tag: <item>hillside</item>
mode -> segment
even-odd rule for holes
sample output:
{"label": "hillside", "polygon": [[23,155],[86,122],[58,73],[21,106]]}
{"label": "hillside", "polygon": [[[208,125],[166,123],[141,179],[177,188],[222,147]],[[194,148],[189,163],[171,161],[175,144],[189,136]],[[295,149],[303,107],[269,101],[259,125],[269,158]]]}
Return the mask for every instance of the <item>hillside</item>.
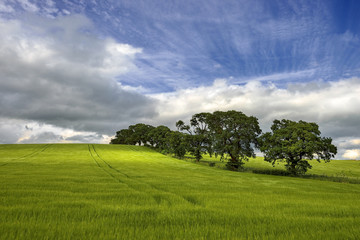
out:
{"label": "hillside", "polygon": [[[0,239],[356,239],[360,234],[360,184],[339,183],[328,181],[257,174],[249,172],[232,172],[179,160],[163,155],[145,147],[119,145],[75,144],[45,144],[41,145],[0,145]],[[335,168],[343,167],[344,174],[348,171],[356,175],[358,170],[353,168],[359,162],[338,161]],[[327,172],[324,163],[321,170],[311,170]],[[329,175],[333,174],[334,168],[330,168]]]}

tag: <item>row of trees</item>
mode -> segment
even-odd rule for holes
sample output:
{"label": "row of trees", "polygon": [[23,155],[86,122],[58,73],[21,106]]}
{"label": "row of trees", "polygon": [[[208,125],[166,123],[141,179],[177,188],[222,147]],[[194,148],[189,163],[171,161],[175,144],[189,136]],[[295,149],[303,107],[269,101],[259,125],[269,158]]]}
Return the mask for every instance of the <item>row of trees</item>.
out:
{"label": "row of trees", "polygon": [[135,125],[131,125],[128,129],[123,129],[117,132],[115,138],[111,140],[110,144],[130,144],[147,145],[162,151],[174,154],[177,157],[182,158],[187,153],[193,155],[198,162],[204,154],[219,156],[223,159],[228,159],[227,167],[232,170],[236,170],[243,167],[243,164],[251,157],[255,157],[255,148],[260,149],[264,154],[264,160],[274,164],[279,160],[285,160],[287,169],[292,175],[304,174],[311,166],[308,161],[314,159],[328,161],[336,155],[338,149],[332,143],[332,138],[322,138],[317,123],[310,123],[303,121],[298,122],[289,120],[274,120],[271,131],[263,134],[259,126],[258,119],[252,116],[248,116],[241,112],[232,110],[233,111],[217,111],[213,113],[199,113],[192,116],[189,125],[180,119],[176,124],[177,131],[172,131],[168,127],[164,126],[153,127],[153,126],[140,123]]}

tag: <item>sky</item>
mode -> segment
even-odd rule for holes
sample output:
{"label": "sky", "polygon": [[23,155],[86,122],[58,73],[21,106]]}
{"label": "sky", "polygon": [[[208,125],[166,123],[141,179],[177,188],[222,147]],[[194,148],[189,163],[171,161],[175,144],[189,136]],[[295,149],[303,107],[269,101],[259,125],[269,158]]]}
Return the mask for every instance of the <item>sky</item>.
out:
{"label": "sky", "polygon": [[73,0],[0,0],[0,143],[52,143],[63,142],[86,143],[108,143],[116,131],[137,123],[146,123],[154,126],[166,125],[175,130],[176,120],[188,121],[194,113],[235,110],[257,117],[263,132],[269,132],[273,119],[301,120],[318,123],[323,137],[331,137],[338,148],[337,159],[360,159],[360,17],[360,1],[342,0],[180,0],[175,1],[147,0]]}

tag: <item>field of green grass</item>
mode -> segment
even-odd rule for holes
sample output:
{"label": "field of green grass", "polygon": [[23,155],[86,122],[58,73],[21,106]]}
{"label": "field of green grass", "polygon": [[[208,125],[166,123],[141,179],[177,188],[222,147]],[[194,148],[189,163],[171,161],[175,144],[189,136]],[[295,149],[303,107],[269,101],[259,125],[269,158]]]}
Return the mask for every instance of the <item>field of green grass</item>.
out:
{"label": "field of green grass", "polygon": [[[176,159],[163,155],[145,147],[116,145],[78,144],[45,144],[41,145],[0,145],[0,239],[206,239],[360,239],[360,184],[260,174],[248,172],[233,172]],[[314,164],[311,174],[335,175],[339,173],[354,178],[359,177],[360,162],[352,161],[334,161],[326,164]],[[259,159],[254,159],[244,165],[250,168],[273,167]]]}
{"label": "field of green grass", "polygon": [[[319,162],[315,160],[311,160],[310,163],[313,167],[306,172],[305,178],[311,178],[323,180],[345,182],[349,182],[360,183],[360,161],[354,160],[333,160],[327,163],[323,161]],[[243,171],[247,172],[258,171],[256,172],[286,171],[285,166],[285,161],[281,162],[277,162],[274,166],[270,163],[264,161],[263,157],[258,157],[254,158],[250,158],[248,162],[245,162],[244,169]],[[221,161],[219,157],[218,158],[205,155],[203,159],[200,162],[200,164],[209,165],[209,163],[213,163],[217,167],[222,169],[226,169],[226,161]],[[195,162],[192,156],[187,156],[187,161]]]}

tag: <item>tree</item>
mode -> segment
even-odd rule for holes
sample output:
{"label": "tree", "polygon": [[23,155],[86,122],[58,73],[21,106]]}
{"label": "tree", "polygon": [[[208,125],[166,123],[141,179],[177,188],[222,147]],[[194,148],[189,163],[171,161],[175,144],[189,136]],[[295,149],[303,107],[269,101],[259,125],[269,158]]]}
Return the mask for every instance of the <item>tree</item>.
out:
{"label": "tree", "polygon": [[150,140],[148,136],[149,132],[154,128],[153,126],[144,124],[142,123],[138,123],[138,124],[129,126],[128,129],[123,129],[117,132],[115,138],[111,140],[110,144],[124,144],[135,145],[137,144],[142,145],[146,145],[149,143],[151,144]]}
{"label": "tree", "polygon": [[305,174],[307,170],[312,168],[308,161],[309,160],[317,159],[317,161],[323,160],[327,162],[337,154],[337,148],[332,143],[332,138],[319,137],[321,133],[317,124],[303,121],[298,122],[284,119],[282,121],[274,120],[271,128],[272,132],[267,132],[260,137],[260,149],[264,154],[264,160],[270,162],[274,165],[277,160],[282,159],[286,159],[286,168],[291,175],[296,175]]}
{"label": "tree", "polygon": [[159,126],[151,130],[148,134],[149,141],[152,145],[152,146],[157,148],[160,150],[164,150],[168,147],[166,146],[167,140],[167,134],[172,131],[167,127],[162,125]]}
{"label": "tree", "polygon": [[121,130],[116,132],[115,138],[111,140],[110,144],[126,144],[135,145],[136,143],[137,142],[133,140],[132,136],[133,132],[131,130],[127,129],[123,129]]}
{"label": "tree", "polygon": [[131,134],[132,142],[138,143],[136,144],[140,145],[147,145],[149,141],[149,139],[148,135],[153,128],[154,130],[154,127],[153,126],[141,123],[137,123],[139,124],[131,125],[128,129],[133,133]]}
{"label": "tree", "polygon": [[229,161],[227,164],[228,168],[232,170],[236,170],[243,167],[244,161],[247,161],[249,157],[255,157],[254,147],[258,146],[257,138],[261,133],[257,118],[250,116],[250,117],[239,111],[226,111],[228,112],[218,111],[214,112],[207,120],[209,128],[213,137],[215,154],[219,155],[223,158],[229,156]]}
{"label": "tree", "polygon": [[200,113],[193,115],[190,121],[190,125],[186,125],[181,119],[176,123],[176,127],[181,131],[185,131],[189,134],[186,136],[187,148],[191,155],[195,156],[197,162],[199,162],[202,157],[202,154],[208,153],[212,154],[212,150],[211,137],[209,133],[208,123],[208,119],[211,114],[209,113]]}
{"label": "tree", "polygon": [[172,131],[167,133],[167,144],[169,147],[169,151],[179,158],[183,158],[185,156],[187,147],[186,144],[186,136],[185,134],[178,131]]}

